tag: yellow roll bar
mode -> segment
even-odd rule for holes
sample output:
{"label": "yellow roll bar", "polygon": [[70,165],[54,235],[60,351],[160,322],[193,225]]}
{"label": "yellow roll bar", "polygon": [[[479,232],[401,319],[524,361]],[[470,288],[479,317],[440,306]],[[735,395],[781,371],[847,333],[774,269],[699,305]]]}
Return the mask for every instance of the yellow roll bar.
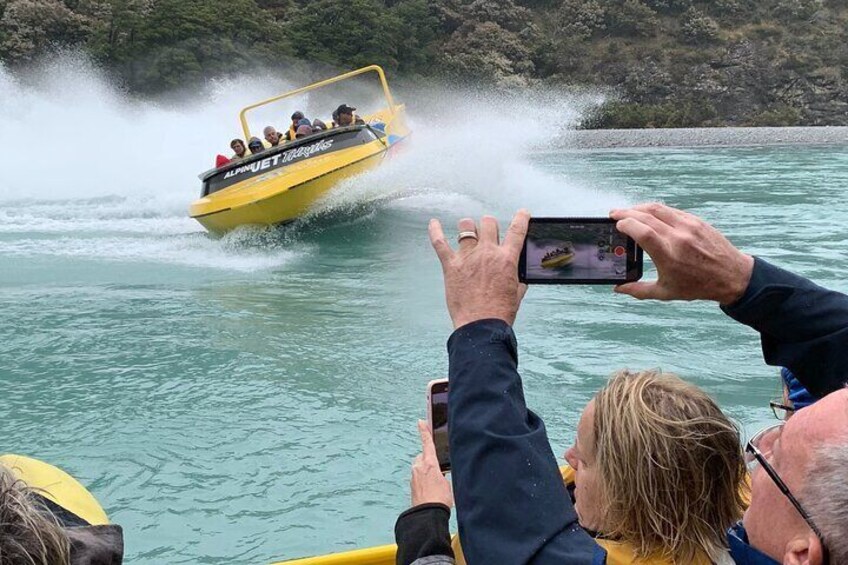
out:
{"label": "yellow roll bar", "polygon": [[386,80],[384,70],[378,65],[371,65],[332,78],[317,82],[247,106],[241,110],[239,115],[246,142],[251,137],[249,128],[246,117],[247,112],[262,106],[299,94],[351,78],[369,72],[376,72],[380,79],[385,97],[391,112],[395,114],[395,104]]}

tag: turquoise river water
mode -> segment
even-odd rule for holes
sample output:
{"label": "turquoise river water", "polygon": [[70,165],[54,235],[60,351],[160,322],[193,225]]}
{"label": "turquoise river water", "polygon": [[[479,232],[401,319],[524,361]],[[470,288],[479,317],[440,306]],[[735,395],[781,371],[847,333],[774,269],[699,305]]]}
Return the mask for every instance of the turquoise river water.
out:
{"label": "turquoise river water", "polygon": [[[206,153],[184,166],[169,152],[154,152],[146,159],[118,154],[95,167],[66,162],[66,175],[44,163],[24,171],[4,160],[0,180],[0,450],[27,454],[60,465],[89,486],[124,532],[129,563],[259,563],[391,542],[395,516],[407,506],[409,465],[417,450],[415,419],[424,416],[424,384],[447,373],[445,342],[451,330],[444,304],[440,268],[426,238],[427,220],[440,216],[452,230],[458,217],[492,212],[505,222],[523,204],[539,215],[604,214],[612,206],[659,199],[707,218],[744,249],[846,292],[848,151],[846,145],[585,150],[542,147],[541,139],[500,140],[477,131],[459,132],[446,144],[435,143],[436,133],[420,127],[405,153],[371,176],[354,180],[303,222],[279,231],[245,231],[212,240],[184,214],[197,189],[195,174],[206,165]],[[706,388],[749,432],[772,418],[767,401],[778,393],[778,370],[763,365],[756,335],[709,304],[639,302],[613,294],[608,287],[531,288],[515,324],[528,403],[546,419],[556,454],[569,446],[580,410],[613,369],[658,367],[675,372]],[[138,112],[139,135],[153,137],[160,116]],[[42,112],[61,110],[41,101]]]}

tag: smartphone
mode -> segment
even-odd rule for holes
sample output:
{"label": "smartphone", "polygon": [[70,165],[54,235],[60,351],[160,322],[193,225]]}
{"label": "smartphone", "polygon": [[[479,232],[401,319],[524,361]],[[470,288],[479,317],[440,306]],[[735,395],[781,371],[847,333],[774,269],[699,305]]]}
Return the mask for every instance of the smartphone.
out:
{"label": "smartphone", "polygon": [[432,434],[441,471],[446,474],[450,469],[448,434],[448,379],[443,379],[430,381],[427,386],[427,413],[428,421]]}
{"label": "smartphone", "polygon": [[639,280],[643,273],[643,252],[633,239],[617,230],[615,220],[607,218],[531,218],[519,263],[519,281],[529,284],[618,284]]}

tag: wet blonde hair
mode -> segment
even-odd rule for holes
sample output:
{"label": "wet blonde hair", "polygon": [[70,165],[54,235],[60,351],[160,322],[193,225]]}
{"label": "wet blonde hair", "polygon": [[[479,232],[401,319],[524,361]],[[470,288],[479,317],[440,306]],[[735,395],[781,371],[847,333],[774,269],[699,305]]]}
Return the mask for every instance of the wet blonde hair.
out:
{"label": "wet blonde hair", "polygon": [[726,550],[725,530],[740,519],[745,507],[744,490],[746,471],[739,430],[704,391],[674,375],[653,370],[634,373],[626,371],[616,372],[595,398],[594,430],[595,438],[594,453],[603,503],[601,522],[603,536],[631,543],[638,558],[660,555],[677,563],[691,563],[704,554],[714,561]]}
{"label": "wet blonde hair", "polygon": [[22,481],[16,478],[9,469],[0,464],[0,565],[62,565],[70,563],[70,542],[59,525],[49,512],[45,512],[33,495],[33,491]]}

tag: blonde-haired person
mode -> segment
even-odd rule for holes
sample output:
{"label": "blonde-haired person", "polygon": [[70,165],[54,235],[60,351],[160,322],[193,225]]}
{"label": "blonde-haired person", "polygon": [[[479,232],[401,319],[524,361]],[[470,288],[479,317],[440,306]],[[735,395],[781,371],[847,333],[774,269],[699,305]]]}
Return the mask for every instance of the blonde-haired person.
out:
{"label": "blonde-haired person", "polygon": [[650,371],[634,373],[619,371],[585,408],[579,422],[575,443],[566,453],[566,459],[573,470],[575,508],[582,527],[597,534],[599,544],[608,551],[607,563],[650,563],[707,564],[728,561],[725,531],[742,517],[745,505],[743,496],[746,468],[738,429],[704,391],[672,374]]}
{"label": "blonde-haired person", "polygon": [[[653,370],[634,373],[619,370],[585,407],[578,425],[575,443],[564,455],[570,466],[562,470],[566,485],[574,487],[572,495],[580,526],[595,536],[596,542],[605,552],[607,565],[644,564],[670,564],[703,565],[730,563],[725,532],[743,516],[746,468],[738,429],[704,391],[674,375]],[[452,501],[448,482],[440,475],[428,431],[420,426],[423,452],[413,467],[413,508],[400,516],[396,533],[399,545],[399,565],[408,565],[438,547],[442,558],[464,563],[461,546],[455,542],[451,551],[447,551],[447,519]],[[429,533],[414,534],[427,509],[431,513],[441,505],[443,526],[434,529],[435,520],[429,523]],[[434,464],[427,465],[428,453]]]}

